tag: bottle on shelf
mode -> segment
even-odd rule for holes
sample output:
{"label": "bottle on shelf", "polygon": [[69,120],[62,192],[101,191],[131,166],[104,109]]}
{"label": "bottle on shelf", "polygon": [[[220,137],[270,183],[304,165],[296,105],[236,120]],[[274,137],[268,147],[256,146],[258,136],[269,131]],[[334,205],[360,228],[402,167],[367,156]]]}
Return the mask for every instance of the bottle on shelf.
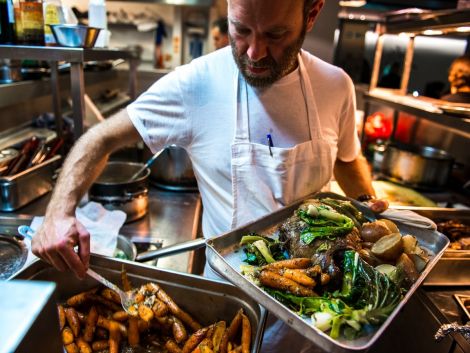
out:
{"label": "bottle on shelf", "polygon": [[61,0],[44,0],[43,8],[44,14],[44,32],[45,42],[46,46],[52,46],[56,44],[56,42],[51,29],[49,25],[54,24],[60,24],[65,23],[65,20]]}
{"label": "bottle on shelf", "polygon": [[19,5],[20,14],[23,36],[22,40],[23,44],[30,45],[44,45],[44,25],[43,4],[42,0],[20,0]]}
{"label": "bottle on shelf", "polygon": [[0,0],[0,44],[15,44],[15,20],[13,4],[12,0]]}
{"label": "bottle on shelf", "polygon": [[105,0],[89,0],[88,17],[88,22],[89,26],[93,27],[102,28],[95,43],[95,47],[107,47],[109,40],[109,33],[107,29],[107,22],[106,5]]}
{"label": "bottle on shelf", "polygon": [[13,4],[15,21],[15,28],[14,26],[15,34],[15,38],[16,44],[23,44],[23,32],[22,19],[20,7],[20,0],[12,0]]}

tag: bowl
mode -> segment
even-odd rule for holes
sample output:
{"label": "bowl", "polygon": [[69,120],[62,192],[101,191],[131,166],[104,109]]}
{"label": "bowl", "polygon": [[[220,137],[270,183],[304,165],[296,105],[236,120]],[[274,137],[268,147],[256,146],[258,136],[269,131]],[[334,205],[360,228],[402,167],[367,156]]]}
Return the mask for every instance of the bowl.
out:
{"label": "bowl", "polygon": [[50,26],[55,39],[58,45],[68,47],[87,48],[91,48],[94,46],[101,28],[91,27],[83,25],[59,24],[54,24]]}

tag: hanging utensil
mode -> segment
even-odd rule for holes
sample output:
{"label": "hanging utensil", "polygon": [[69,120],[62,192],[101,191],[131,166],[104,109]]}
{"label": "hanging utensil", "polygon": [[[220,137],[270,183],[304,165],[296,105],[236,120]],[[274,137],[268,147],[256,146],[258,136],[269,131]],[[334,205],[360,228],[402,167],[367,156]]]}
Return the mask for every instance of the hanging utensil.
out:
{"label": "hanging utensil", "polygon": [[145,170],[150,167],[153,163],[163,152],[166,148],[166,147],[157,152],[140,168],[129,180],[129,181],[133,181]]}

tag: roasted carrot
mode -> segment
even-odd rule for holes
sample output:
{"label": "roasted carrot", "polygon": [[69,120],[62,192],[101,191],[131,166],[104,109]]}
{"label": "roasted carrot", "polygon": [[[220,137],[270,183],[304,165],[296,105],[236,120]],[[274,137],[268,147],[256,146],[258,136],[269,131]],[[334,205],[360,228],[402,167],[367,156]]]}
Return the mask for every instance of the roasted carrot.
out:
{"label": "roasted carrot", "polygon": [[224,334],[226,330],[226,322],[224,321],[220,321],[215,324],[215,326],[214,331],[212,336],[212,347],[214,352],[217,353],[220,351],[220,347],[222,340]]}
{"label": "roasted carrot", "polygon": [[109,339],[109,353],[119,353],[119,348],[121,337],[120,329],[118,323],[114,321],[111,321],[110,324],[109,330],[110,334]]}
{"label": "roasted carrot", "polygon": [[125,311],[123,310],[119,310],[121,311],[114,312],[112,315],[112,319],[119,322],[123,322],[125,321],[129,318],[129,314]]}
{"label": "roasted carrot", "polygon": [[109,346],[109,341],[107,340],[100,340],[92,343],[92,350],[95,351],[101,351],[107,349]]}
{"label": "roasted carrot", "polygon": [[57,304],[58,313],[59,323],[59,327],[62,332],[63,327],[64,328],[66,320],[64,307],[63,306],[59,304],[58,306]]}
{"label": "roasted carrot", "polygon": [[329,283],[330,279],[330,275],[326,273],[322,273],[321,276],[321,285],[323,286]]}
{"label": "roasted carrot", "polygon": [[117,304],[121,305],[121,300],[119,295],[113,290],[109,288],[105,288],[101,291],[101,295],[108,300],[109,300]]}
{"label": "roasted carrot", "polygon": [[139,328],[138,324],[139,320],[137,317],[129,317],[128,326],[128,342],[131,347],[134,347],[139,345],[140,339],[140,335]]}
{"label": "roasted carrot", "polygon": [[285,268],[294,269],[303,269],[307,268],[312,265],[312,260],[309,258],[293,258],[291,259],[283,260],[274,262],[264,266],[263,267],[262,269]]}
{"label": "roasted carrot", "polygon": [[189,337],[188,339],[185,343],[182,350],[183,353],[191,353],[199,344],[205,337],[206,334],[208,330],[208,327],[206,327],[198,330]]}
{"label": "roasted carrot", "polygon": [[80,333],[80,321],[77,313],[74,308],[70,307],[71,308],[65,308],[65,313],[66,319],[68,324],[72,330],[74,337],[78,337]]}
{"label": "roasted carrot", "polygon": [[165,347],[168,351],[170,353],[182,353],[182,351],[179,347],[176,342],[171,339],[165,343]]}
{"label": "roasted carrot", "polygon": [[151,308],[148,307],[144,304],[139,304],[138,309],[139,317],[143,320],[147,322],[148,322],[153,319],[154,315],[154,314]]}
{"label": "roasted carrot", "polygon": [[76,343],[79,349],[80,353],[92,353],[92,349],[90,345],[81,337],[79,337],[76,339]]}
{"label": "roasted carrot", "polygon": [[166,316],[168,314],[169,310],[167,305],[162,301],[157,298],[156,298],[153,306],[152,309],[155,315],[155,316],[160,317]]}
{"label": "roasted carrot", "polygon": [[72,331],[70,327],[66,326],[62,331],[62,341],[65,346],[74,342],[74,336]]}
{"label": "roasted carrot", "polygon": [[250,322],[248,318],[245,314],[242,314],[242,335],[241,339],[242,353],[250,353],[251,335],[251,326]]}
{"label": "roasted carrot", "polygon": [[79,351],[78,347],[75,343],[71,343],[64,346],[64,347],[67,353],[79,353]]}
{"label": "roasted carrot", "polygon": [[111,324],[114,323],[119,327],[120,333],[123,335],[121,336],[127,337],[127,328],[122,324],[116,321],[112,320],[110,320],[100,315],[99,314],[98,319],[96,325],[103,328],[108,329],[106,330],[110,331]]}
{"label": "roasted carrot", "polygon": [[98,314],[97,310],[95,306],[92,306],[86,319],[86,321],[83,335],[83,339],[87,342],[91,342],[93,339],[94,332],[96,327],[96,325],[98,318]]}
{"label": "roasted carrot", "polygon": [[282,276],[276,273],[271,271],[264,270],[259,273],[259,279],[262,284],[268,287],[279,289],[290,292],[295,295],[302,296],[317,296],[315,292],[309,288],[303,286],[292,280]]}
{"label": "roasted carrot", "polygon": [[227,353],[229,350],[228,343],[233,340],[241,324],[242,320],[243,309],[240,309],[232,320],[229,326],[226,330],[222,338],[222,340],[220,346],[220,352],[223,353]]}
{"label": "roasted carrot", "polygon": [[187,333],[186,329],[181,321],[177,317],[173,316],[170,318],[172,321],[172,330],[173,336],[176,342],[179,344],[186,340],[188,336]]}
{"label": "roasted carrot", "polygon": [[303,269],[282,269],[281,271],[281,275],[298,283],[309,288],[313,288],[316,284],[315,280],[308,276]]}
{"label": "roasted carrot", "polygon": [[128,291],[132,290],[132,285],[128,277],[127,272],[123,265],[121,272],[121,279],[123,290],[127,292]]}
{"label": "roasted carrot", "polygon": [[210,338],[206,337],[201,342],[191,353],[211,353],[215,352],[212,348],[212,343]]}

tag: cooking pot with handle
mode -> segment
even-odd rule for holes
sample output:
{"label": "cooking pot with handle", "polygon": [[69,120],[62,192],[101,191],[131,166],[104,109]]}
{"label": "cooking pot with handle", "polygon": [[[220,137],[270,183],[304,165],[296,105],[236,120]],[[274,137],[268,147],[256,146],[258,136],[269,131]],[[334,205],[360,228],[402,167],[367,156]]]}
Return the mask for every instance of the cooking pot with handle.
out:
{"label": "cooking pot with handle", "polygon": [[403,144],[394,142],[387,145],[384,154],[381,170],[385,177],[393,181],[413,187],[430,190],[443,188],[447,183],[451,171],[454,164],[454,159],[450,154],[443,150],[428,146],[420,146]]}
{"label": "cooking pot with handle", "polygon": [[89,190],[89,199],[101,203],[107,210],[121,210],[125,212],[127,216],[126,222],[130,222],[138,219],[146,215],[148,211],[148,179],[150,171],[147,167],[140,175],[140,176],[131,181],[132,176],[140,169],[142,168],[143,164],[123,161],[110,161],[106,166],[102,173]]}

